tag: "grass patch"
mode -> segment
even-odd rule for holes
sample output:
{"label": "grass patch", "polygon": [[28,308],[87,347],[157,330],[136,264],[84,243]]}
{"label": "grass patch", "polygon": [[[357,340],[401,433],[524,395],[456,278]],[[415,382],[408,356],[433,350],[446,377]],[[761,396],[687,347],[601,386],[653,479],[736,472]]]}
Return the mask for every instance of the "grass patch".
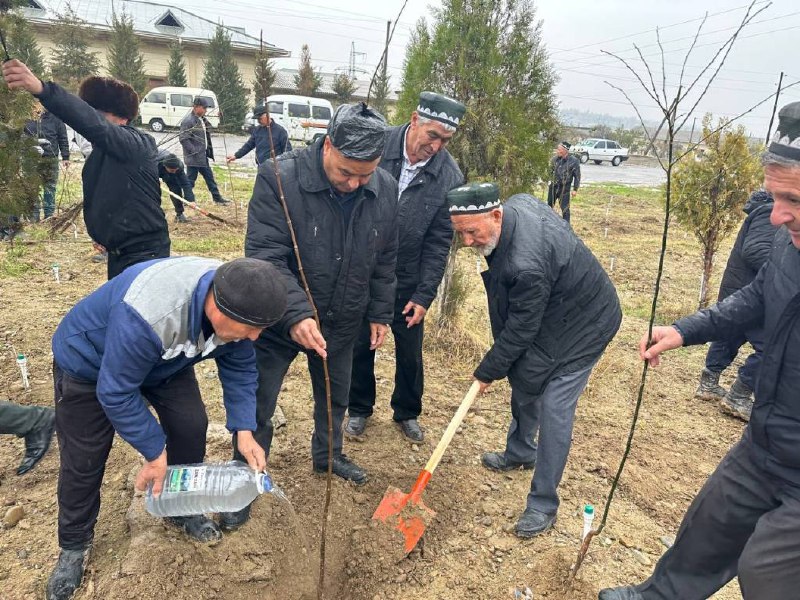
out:
{"label": "grass patch", "polygon": [[0,278],[13,278],[20,277],[24,275],[33,268],[31,264],[23,260],[28,250],[24,246],[17,244],[11,245],[9,244],[0,256]]}
{"label": "grass patch", "polygon": [[188,237],[173,237],[172,242],[172,251],[182,254],[192,254],[214,256],[218,254],[236,252],[243,253],[243,247],[244,241],[242,233],[235,231],[230,232],[221,232],[199,237],[192,236]]}

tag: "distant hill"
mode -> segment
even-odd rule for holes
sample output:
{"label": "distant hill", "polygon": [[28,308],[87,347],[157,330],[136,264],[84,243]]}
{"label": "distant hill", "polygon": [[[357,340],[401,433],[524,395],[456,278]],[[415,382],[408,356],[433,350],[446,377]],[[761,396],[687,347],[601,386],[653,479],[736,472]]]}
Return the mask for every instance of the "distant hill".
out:
{"label": "distant hill", "polygon": [[[612,128],[616,128],[621,126],[627,129],[631,129],[640,126],[638,118],[598,113],[586,110],[581,110],[569,108],[562,108],[559,112],[560,119],[564,125],[579,127],[590,127],[596,125],[603,125]],[[651,121],[645,124],[652,125]]]}

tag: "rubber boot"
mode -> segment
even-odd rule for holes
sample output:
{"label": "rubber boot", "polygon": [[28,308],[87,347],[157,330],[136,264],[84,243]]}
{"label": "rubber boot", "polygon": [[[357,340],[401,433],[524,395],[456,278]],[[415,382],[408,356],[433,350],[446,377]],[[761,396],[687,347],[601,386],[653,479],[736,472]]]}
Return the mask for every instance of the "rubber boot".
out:
{"label": "rubber boot", "polygon": [[81,583],[86,565],[89,557],[90,548],[80,550],[61,550],[57,563],[48,580],[46,591],[46,600],[69,600]]}
{"label": "rubber boot", "polygon": [[720,373],[714,372],[704,368],[701,374],[700,383],[695,393],[695,397],[705,400],[712,401],[719,401],[725,396],[726,390],[719,385]]}
{"label": "rubber boot", "polygon": [[754,401],[753,396],[753,390],[745,384],[738,378],[738,377],[722,400],[720,404],[722,411],[746,422],[749,422]]}
{"label": "rubber boot", "polygon": [[182,528],[189,537],[199,542],[206,543],[217,543],[222,537],[222,532],[217,524],[212,520],[203,515],[190,515],[192,516],[170,517],[166,517],[165,521]]}

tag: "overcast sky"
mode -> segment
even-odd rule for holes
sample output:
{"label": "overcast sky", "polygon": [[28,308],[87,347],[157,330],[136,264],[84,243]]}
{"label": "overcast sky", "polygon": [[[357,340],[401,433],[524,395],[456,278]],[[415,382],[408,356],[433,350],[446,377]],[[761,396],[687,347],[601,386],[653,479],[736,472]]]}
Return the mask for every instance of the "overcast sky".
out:
{"label": "overcast sky", "polygon": [[[623,65],[600,50],[622,54],[644,75],[632,44],[637,44],[653,68],[657,86],[661,90],[661,61],[654,28],[659,27],[664,48],[668,90],[677,82],[683,58],[704,13],[710,14],[687,66],[685,79],[692,80],[741,20],[746,6],[742,0],[541,0],[535,3],[543,28],[544,39],[560,81],[556,89],[561,106],[625,116],[636,116],[621,93],[606,85],[605,80],[624,89],[640,107],[646,119],[658,120],[654,105]],[[363,78],[368,80],[382,53],[387,20],[394,20],[404,1],[398,0],[367,2],[352,0],[295,0],[265,7],[263,0],[168,0],[173,4],[215,20],[222,19],[226,24],[245,27],[248,33],[257,36],[262,28],[265,40],[292,52],[293,58],[279,61],[280,66],[296,66],[302,44],[308,43],[314,64],[327,72],[347,67],[352,45],[359,54],[356,62]],[[737,115],[775,91],[780,71],[785,70],[784,85],[800,81],[799,55],[794,43],[800,30],[800,4],[795,0],[776,0],[744,30],[734,46],[711,92],[701,101],[696,114]],[[404,55],[411,28],[420,17],[428,16],[439,1],[409,0],[390,46],[389,69],[394,85],[399,85]],[[756,135],[765,135],[773,103],[770,99],[741,121]],[[800,99],[800,84],[782,94],[780,104]],[[765,7],[768,3],[760,0],[755,8]]]}

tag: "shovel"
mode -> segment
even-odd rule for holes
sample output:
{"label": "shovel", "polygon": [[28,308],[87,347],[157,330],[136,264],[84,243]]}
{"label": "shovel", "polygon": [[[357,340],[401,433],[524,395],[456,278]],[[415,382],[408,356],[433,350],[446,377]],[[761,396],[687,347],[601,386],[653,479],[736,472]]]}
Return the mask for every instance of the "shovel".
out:
{"label": "shovel", "polygon": [[405,539],[404,549],[406,554],[412,551],[424,533],[427,524],[435,516],[435,512],[424,504],[421,497],[444,453],[480,390],[479,381],[474,381],[459,407],[425,467],[420,473],[410,493],[406,494],[397,488],[391,487],[387,489],[380,504],[374,513],[372,518],[379,521],[401,532]]}

